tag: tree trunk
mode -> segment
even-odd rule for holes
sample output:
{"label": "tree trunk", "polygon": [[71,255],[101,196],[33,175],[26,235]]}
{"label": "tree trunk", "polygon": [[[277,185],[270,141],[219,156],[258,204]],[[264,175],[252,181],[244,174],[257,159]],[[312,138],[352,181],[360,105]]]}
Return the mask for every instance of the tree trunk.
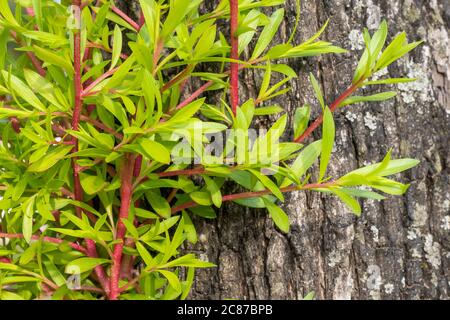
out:
{"label": "tree trunk", "polygon": [[[394,158],[407,157],[421,159],[420,165],[399,177],[402,182],[411,182],[411,187],[405,197],[394,197],[381,202],[370,200],[363,202],[363,215],[357,219],[336,197],[310,192],[297,192],[287,195],[283,206],[292,221],[291,233],[285,235],[277,231],[264,210],[251,210],[228,203],[219,211],[217,220],[196,219],[196,225],[200,241],[191,250],[217,264],[217,268],[198,270],[190,299],[300,299],[310,291],[315,291],[317,299],[448,299],[450,294],[450,154],[448,150],[450,138],[450,52],[448,32],[450,21],[450,3],[444,0],[303,0],[301,22],[294,43],[300,43],[316,32],[329,17],[330,25],[322,38],[352,51],[346,54],[323,56],[319,58],[290,60],[289,64],[300,76],[292,82],[292,92],[277,101],[292,118],[295,108],[307,102],[315,104],[313,118],[320,113],[308,80],[308,72],[314,72],[321,81],[326,98],[329,103],[350,84],[360,52],[364,45],[360,31],[366,26],[372,32],[384,18],[389,22],[390,38],[404,29],[410,41],[424,39],[425,43],[388,70],[391,77],[404,75],[420,78],[417,82],[400,85],[398,98],[382,103],[373,103],[348,107],[338,110],[335,115],[337,129],[335,150],[330,165],[330,174],[338,177],[358,167],[381,160],[392,146]],[[261,74],[246,70],[241,73],[241,101],[257,95],[257,86],[261,81]],[[295,0],[286,0],[286,19],[276,40],[281,42],[289,39],[295,20]],[[215,1],[206,1],[209,7]],[[292,137],[292,128],[286,138]]]}

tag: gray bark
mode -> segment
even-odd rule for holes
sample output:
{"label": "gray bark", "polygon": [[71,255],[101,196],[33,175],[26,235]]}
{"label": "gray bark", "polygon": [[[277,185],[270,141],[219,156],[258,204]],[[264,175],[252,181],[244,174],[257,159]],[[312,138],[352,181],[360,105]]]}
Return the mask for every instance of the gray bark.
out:
{"label": "gray bark", "polygon": [[[215,269],[198,270],[190,298],[195,299],[299,299],[314,290],[318,299],[448,299],[450,294],[450,154],[448,150],[450,138],[450,50],[448,32],[450,21],[450,3],[445,0],[303,0],[302,5],[302,16],[295,42],[299,43],[314,34],[329,17],[330,24],[323,38],[353,51],[343,55],[331,55],[313,59],[288,61],[300,76],[292,82],[292,92],[277,101],[291,117],[296,107],[314,100],[307,76],[310,71],[318,75],[329,103],[349,85],[358,59],[358,50],[363,48],[358,31],[367,26],[372,32],[385,17],[389,24],[390,38],[404,29],[410,41],[424,39],[426,43],[388,70],[391,77],[404,75],[420,78],[416,83],[399,85],[399,96],[392,101],[353,106],[339,110],[335,115],[337,130],[336,145],[329,172],[336,177],[369,163],[381,160],[392,146],[394,158],[407,157],[421,159],[421,165],[396,178],[412,184],[405,197],[394,197],[381,202],[363,201],[363,215],[357,219],[337,198],[310,192],[297,192],[287,195],[283,206],[292,221],[292,230],[287,236],[277,231],[265,211],[247,209],[227,203],[219,212],[217,220],[196,219],[196,226],[201,239],[195,247],[187,248],[218,264]],[[244,70],[241,81],[242,99],[255,96],[256,87],[261,81],[261,75]],[[279,41],[286,40],[292,32],[295,16],[295,0],[288,0],[286,6],[286,18],[277,37]],[[316,105],[314,115],[321,109]]]}

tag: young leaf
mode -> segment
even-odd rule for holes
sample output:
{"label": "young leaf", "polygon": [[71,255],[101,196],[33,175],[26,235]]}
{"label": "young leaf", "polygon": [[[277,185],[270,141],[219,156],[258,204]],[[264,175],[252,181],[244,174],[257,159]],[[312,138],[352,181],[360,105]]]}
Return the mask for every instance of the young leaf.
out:
{"label": "young leaf", "polygon": [[153,259],[151,255],[143,245],[138,241],[137,243],[136,241],[136,248],[138,251],[140,255],[140,256],[146,265],[147,266],[152,266],[153,264]]}
{"label": "young leaf", "polygon": [[310,113],[311,107],[308,105],[304,105],[303,107],[299,108],[296,109],[294,116],[294,138],[297,138],[301,136],[308,126],[308,125],[310,118]]}
{"label": "young leaf", "polygon": [[119,60],[121,52],[122,52],[122,33],[120,27],[117,25],[115,25],[114,31],[113,44],[113,48],[111,60],[110,70],[114,68]]}
{"label": "young leaf", "polygon": [[272,40],[278,30],[283,18],[284,14],[284,9],[279,9],[273,13],[268,24],[264,28],[258,40],[250,60],[253,60],[259,57],[264,51]]}
{"label": "young leaf", "polygon": [[322,92],[320,88],[320,86],[317,80],[313,74],[311,72],[310,74],[310,81],[312,85],[315,92],[317,98],[323,110],[325,109],[325,104]]}
{"label": "young leaf", "polygon": [[97,266],[103,264],[111,262],[107,259],[95,258],[84,257],[69,262],[66,266],[65,269],[65,273],[72,274],[80,274],[87,271],[91,270]]}
{"label": "young leaf", "polygon": [[268,200],[263,197],[263,200],[268,210],[271,217],[275,224],[282,232],[287,233],[289,232],[290,227],[290,223],[289,218],[285,212],[278,206],[274,203]]}
{"label": "young leaf", "polygon": [[333,188],[329,189],[342,200],[352,211],[355,215],[360,216],[361,214],[361,208],[359,202],[351,196],[352,195],[347,194],[345,189]]}
{"label": "young leaf", "polygon": [[181,293],[182,289],[181,284],[177,276],[172,272],[165,270],[158,270],[158,272],[162,274],[168,281],[170,285],[177,293]]}
{"label": "young leaf", "polygon": [[220,208],[222,204],[222,196],[219,188],[213,179],[205,175],[202,175],[203,178],[206,184],[207,188],[211,195],[211,198],[213,202],[216,207]]}
{"label": "young leaf", "polygon": [[49,153],[44,157],[40,159],[40,160],[33,163],[28,167],[28,171],[31,172],[42,172],[47,170],[52,167],[56,164],[62,159],[72,150],[72,146],[60,146]]}
{"label": "young leaf", "polygon": [[15,93],[32,106],[38,110],[42,112],[46,112],[46,108],[39,99],[27,85],[20,79],[14,75],[10,74],[3,70],[1,72],[6,83],[10,82],[10,84]]}
{"label": "young leaf", "polygon": [[320,162],[320,167],[319,182],[324,178],[326,171],[331,155],[334,143],[335,135],[335,126],[332,113],[327,106],[324,111],[323,127],[322,136],[323,134],[322,141],[322,150]]}
{"label": "young leaf", "polygon": [[81,184],[83,189],[88,195],[92,195],[97,193],[101,191],[107,184],[100,176],[95,175],[91,175],[83,173],[79,173],[80,179]]}
{"label": "young leaf", "polygon": [[22,232],[25,240],[29,243],[30,243],[32,235],[33,221],[34,209],[35,197],[33,196],[28,199],[24,204],[23,218],[22,227]]}
{"label": "young leaf", "polygon": [[152,159],[160,163],[167,164],[169,164],[171,160],[169,151],[161,144],[152,140],[146,139],[143,139],[139,140],[139,145],[144,156],[150,159]]}

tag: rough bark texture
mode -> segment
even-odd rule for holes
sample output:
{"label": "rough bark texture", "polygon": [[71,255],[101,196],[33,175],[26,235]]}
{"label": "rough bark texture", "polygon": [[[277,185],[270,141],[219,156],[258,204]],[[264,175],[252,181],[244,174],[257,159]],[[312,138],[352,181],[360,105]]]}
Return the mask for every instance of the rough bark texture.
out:
{"label": "rough bark texture", "polygon": [[[298,72],[299,78],[293,81],[291,94],[278,101],[292,118],[294,109],[306,102],[313,103],[314,99],[306,74],[311,71],[318,75],[329,103],[347,87],[351,80],[359,52],[363,47],[359,30],[366,26],[373,31],[385,17],[390,24],[390,38],[404,29],[410,40],[424,39],[426,43],[388,70],[391,76],[407,75],[420,78],[417,82],[399,86],[399,97],[388,102],[351,106],[336,113],[337,141],[329,173],[337,177],[356,168],[381,159],[392,146],[394,158],[409,157],[420,159],[421,165],[399,177],[402,182],[411,182],[410,191],[403,197],[394,197],[382,202],[363,201],[363,215],[358,219],[336,198],[309,192],[298,192],[288,195],[284,206],[292,221],[292,231],[287,235],[278,232],[264,210],[250,210],[227,203],[214,221],[196,220],[200,240],[193,250],[218,265],[215,269],[199,270],[191,295],[191,299],[215,299],[232,298],[255,299],[299,299],[311,291],[315,291],[318,299],[448,299],[450,294],[450,154],[448,150],[450,138],[450,52],[448,32],[450,21],[450,3],[445,0],[303,0],[302,5],[302,19],[294,42],[299,43],[316,32],[329,17],[330,23],[324,38],[352,51],[348,54],[326,56],[316,59],[292,60],[288,63]],[[257,95],[255,84],[261,83],[261,75],[245,70],[241,75],[242,100]],[[295,0],[288,0],[286,6],[286,18],[277,39],[283,42],[291,34],[295,16]],[[319,108],[316,102],[314,116],[318,115]],[[206,1],[210,7],[214,1]]]}

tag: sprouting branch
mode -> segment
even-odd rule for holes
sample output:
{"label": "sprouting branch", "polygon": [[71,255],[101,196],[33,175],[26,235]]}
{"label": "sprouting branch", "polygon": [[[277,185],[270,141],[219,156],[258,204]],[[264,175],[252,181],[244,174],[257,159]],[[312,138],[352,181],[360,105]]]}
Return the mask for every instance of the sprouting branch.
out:
{"label": "sprouting branch", "polygon": [[[267,189],[261,191],[240,193],[222,196],[222,202],[234,201],[235,200],[252,198],[259,197],[266,195],[272,194],[272,191]],[[327,188],[338,185],[336,182],[329,182],[325,183],[321,183],[309,184],[301,186],[293,185],[279,190],[284,193],[291,192],[297,190],[307,190],[325,188]],[[189,208],[192,208],[200,205],[193,201],[190,201],[180,205],[172,208],[171,212],[173,214]]]}

